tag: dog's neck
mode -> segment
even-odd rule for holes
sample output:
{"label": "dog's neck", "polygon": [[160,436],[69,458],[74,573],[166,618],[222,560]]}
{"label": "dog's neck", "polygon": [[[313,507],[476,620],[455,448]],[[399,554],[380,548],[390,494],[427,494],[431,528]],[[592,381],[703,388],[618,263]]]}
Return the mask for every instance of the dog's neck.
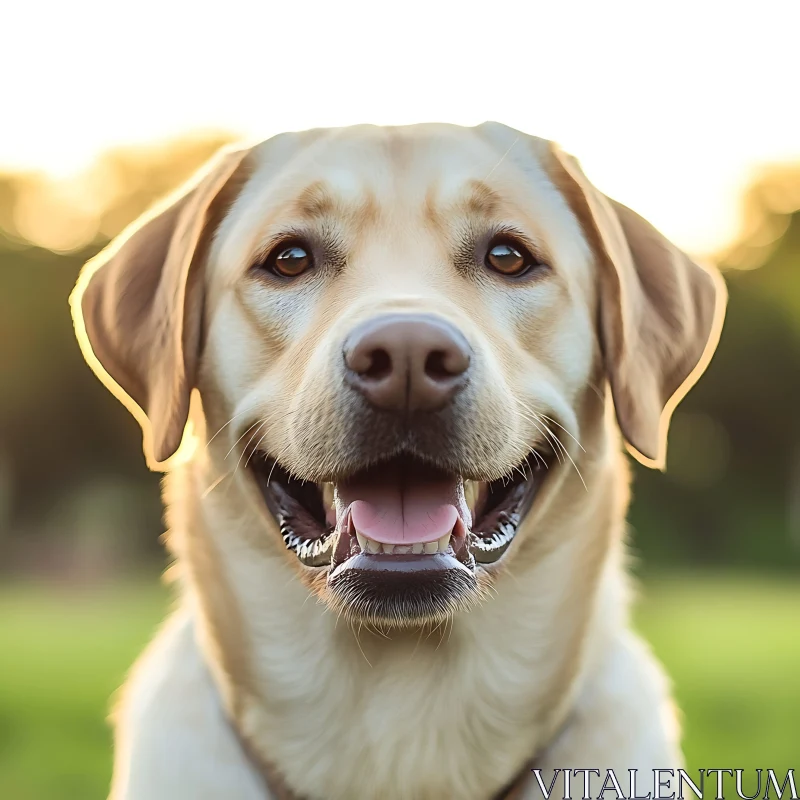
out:
{"label": "dog's neck", "polygon": [[265,536],[264,520],[236,475],[220,481],[207,460],[198,459],[170,474],[167,491],[170,524],[172,548],[177,556],[186,603],[192,606],[200,644],[233,724],[254,754],[276,767],[296,795],[309,798],[345,797],[356,779],[367,797],[463,798],[492,797],[549,741],[565,720],[601,639],[623,624],[625,607],[620,538],[628,488],[620,482],[617,458],[610,454],[581,468],[589,493],[575,475],[565,474],[535,519],[536,530],[523,532],[513,568],[498,577],[492,599],[433,631],[381,633],[352,627],[323,606],[298,579],[277,534]]}

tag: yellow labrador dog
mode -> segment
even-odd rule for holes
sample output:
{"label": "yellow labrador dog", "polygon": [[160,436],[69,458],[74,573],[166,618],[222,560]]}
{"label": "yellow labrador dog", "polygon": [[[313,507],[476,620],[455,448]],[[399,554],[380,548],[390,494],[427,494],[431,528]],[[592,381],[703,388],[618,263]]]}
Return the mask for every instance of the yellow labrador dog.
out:
{"label": "yellow labrador dog", "polygon": [[317,800],[478,800],[542,797],[534,767],[546,778],[563,769],[648,770],[681,766],[676,719],[666,680],[650,652],[629,628],[623,535],[629,482],[621,440],[647,465],[663,464],[668,416],[709,360],[718,338],[726,296],[719,276],[698,267],[634,212],[596,191],[574,160],[547,141],[489,122],[472,129],[443,125],[385,128],[366,126],[280,135],[252,148],[225,152],[187,188],[124,234],[84,269],[71,302],[78,336],[89,365],[141,423],[150,466],[166,470],[165,499],[180,588],[180,605],[136,665],[117,711],[113,800],[253,800],[271,797]]}

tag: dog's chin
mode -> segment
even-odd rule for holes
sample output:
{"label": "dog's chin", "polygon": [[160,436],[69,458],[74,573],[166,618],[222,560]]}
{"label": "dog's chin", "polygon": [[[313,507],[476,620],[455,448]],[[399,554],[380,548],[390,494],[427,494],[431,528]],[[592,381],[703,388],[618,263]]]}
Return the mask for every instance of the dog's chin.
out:
{"label": "dog's chin", "polygon": [[249,468],[288,549],[329,604],[348,619],[378,627],[416,627],[440,624],[460,611],[468,610],[482,599],[490,571],[504,559],[545,477],[551,454],[537,449],[499,481],[468,481],[418,457],[400,455],[324,484],[298,479],[268,454],[257,452],[248,458]]}

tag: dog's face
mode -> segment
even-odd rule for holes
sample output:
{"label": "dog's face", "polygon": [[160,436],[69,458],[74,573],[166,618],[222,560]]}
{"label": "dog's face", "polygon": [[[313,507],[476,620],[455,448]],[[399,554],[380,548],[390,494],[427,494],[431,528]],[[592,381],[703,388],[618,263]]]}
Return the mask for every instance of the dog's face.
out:
{"label": "dog's face", "polygon": [[194,188],[127,237],[83,276],[73,303],[87,358],[134,402],[153,461],[168,459],[180,442],[192,388],[199,388],[220,475],[243,481],[264,522],[264,536],[284,539],[286,555],[323,598],[352,618],[385,625],[410,626],[439,621],[479,598],[495,567],[515,558],[515,537],[532,534],[522,522],[535,512],[540,488],[562,470],[579,470],[587,392],[601,398],[607,378],[623,434],[641,456],[659,462],[674,396],[702,369],[718,333],[723,294],[716,280],[688,260],[644,221],[591,188],[575,163],[548,143],[495,124],[468,129],[437,125],[395,129],[365,127],[284,135],[247,151],[227,154]]}

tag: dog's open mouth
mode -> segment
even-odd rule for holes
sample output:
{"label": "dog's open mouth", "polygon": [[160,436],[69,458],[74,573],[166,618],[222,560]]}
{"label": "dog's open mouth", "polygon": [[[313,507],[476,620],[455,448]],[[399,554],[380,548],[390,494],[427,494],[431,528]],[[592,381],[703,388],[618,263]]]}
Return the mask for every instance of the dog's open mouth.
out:
{"label": "dog's open mouth", "polygon": [[348,560],[359,555],[372,556],[388,564],[393,561],[432,563],[431,556],[446,555],[468,566],[497,562],[509,547],[542,479],[547,463],[542,454],[534,453],[506,478],[489,482],[465,481],[411,457],[398,457],[368,468],[337,483],[319,484],[293,478],[279,463],[260,453],[249,460],[268,507],[279,524],[285,544],[306,566],[339,568]]}
{"label": "dog's open mouth", "polygon": [[486,567],[500,560],[512,543],[542,481],[549,462],[546,454],[534,452],[504,479],[483,482],[465,480],[413,457],[396,457],[363,470],[337,482],[319,484],[294,478],[275,460],[256,452],[249,462],[268,508],[278,524],[286,546],[305,566],[327,570],[328,599],[349,615],[378,624],[400,625],[439,621],[458,609],[465,608],[481,596],[476,566]]}

